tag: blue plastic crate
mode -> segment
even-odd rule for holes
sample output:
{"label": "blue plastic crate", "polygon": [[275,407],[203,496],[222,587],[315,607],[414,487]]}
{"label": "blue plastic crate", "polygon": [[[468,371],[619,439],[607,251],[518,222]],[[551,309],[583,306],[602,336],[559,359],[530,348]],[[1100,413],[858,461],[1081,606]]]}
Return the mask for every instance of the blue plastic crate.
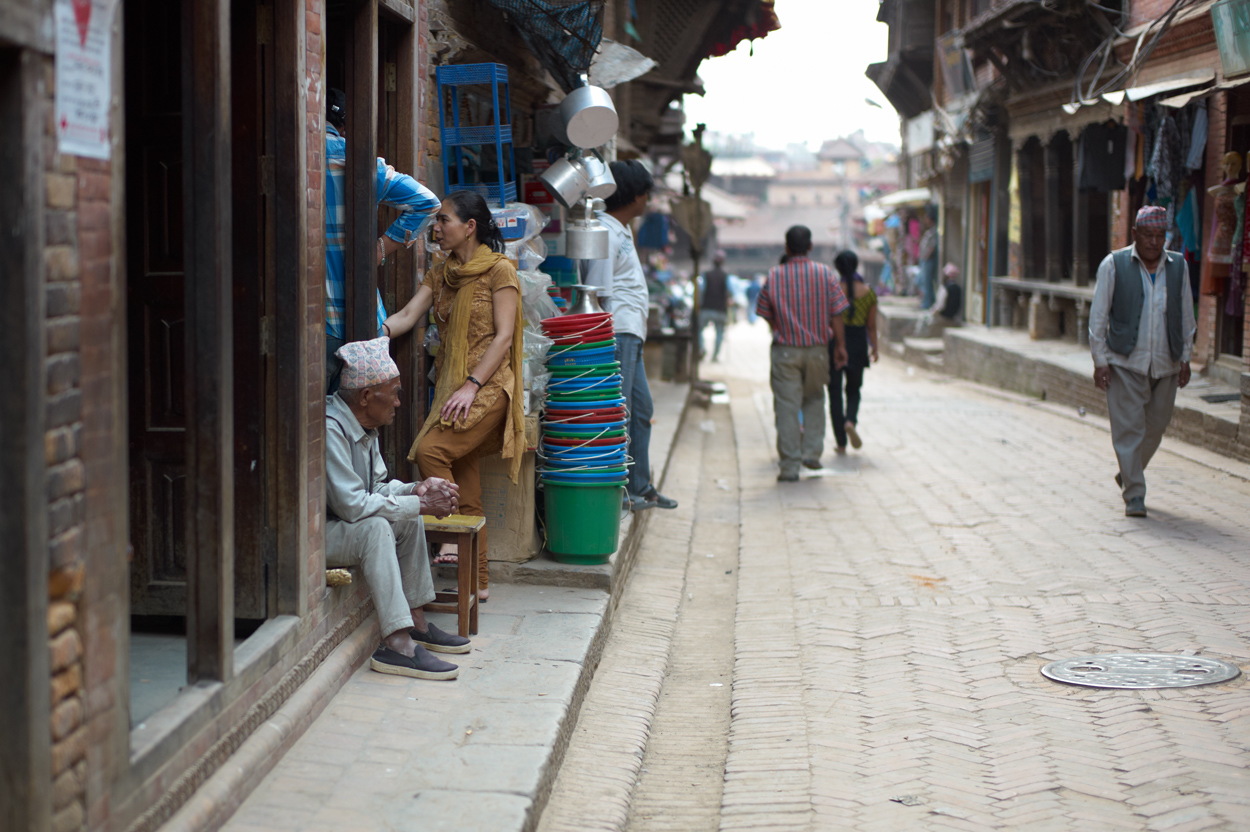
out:
{"label": "blue plastic crate", "polygon": [[449,86],[495,83],[508,83],[508,71],[506,65],[494,63],[480,63],[444,66],[437,67],[436,80],[439,85]]}
{"label": "blue plastic crate", "polygon": [[487,201],[502,204],[516,201],[516,186],[514,182],[508,182],[503,185],[503,192],[501,197],[499,184],[495,183],[488,184],[480,183],[457,185],[452,185],[448,188],[448,192],[463,191],[471,191],[481,196]]}
{"label": "blue plastic crate", "polygon": [[499,142],[506,143],[512,143],[512,137],[511,126],[505,125],[497,128],[494,124],[481,127],[449,128],[442,129],[442,144],[447,147],[460,146],[492,145],[496,143],[497,133]]}

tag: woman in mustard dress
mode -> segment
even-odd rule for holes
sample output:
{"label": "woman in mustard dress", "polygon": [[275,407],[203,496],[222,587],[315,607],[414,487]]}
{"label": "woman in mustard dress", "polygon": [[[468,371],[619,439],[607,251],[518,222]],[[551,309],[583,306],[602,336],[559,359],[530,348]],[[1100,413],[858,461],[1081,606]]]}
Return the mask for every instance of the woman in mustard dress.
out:
{"label": "woman in mustard dress", "polygon": [[[877,296],[857,271],[858,258],[853,251],[841,251],[835,258],[834,266],[840,277],[843,291],[851,305],[844,311],[845,342],[848,361],[844,367],[836,367],[833,355],[835,343],[831,341],[829,346],[830,360],[829,402],[831,419],[835,435],[837,453],[844,454],[849,440],[852,447],[858,449],[863,445],[857,427],[864,372],[878,358],[876,320]],[[843,385],[845,381],[845,411],[843,407]]]}
{"label": "woman in mustard dress", "polygon": [[[511,461],[511,481],[517,483],[521,459],[525,450],[522,381],[518,358],[522,350],[520,286],[516,270],[504,254],[504,242],[484,200],[474,192],[453,192],[442,203],[434,221],[434,237],[448,257],[430,269],[412,300],[386,323],[393,329],[408,330],[427,310],[438,329],[441,344],[435,362],[437,377],[433,404],[407,458],[418,465],[422,477],[441,477],[459,485],[459,514],[483,517],[478,457],[498,452]],[[484,529],[480,541],[479,599],[488,598],[487,536]],[[455,562],[446,552],[436,559],[437,563]]]}

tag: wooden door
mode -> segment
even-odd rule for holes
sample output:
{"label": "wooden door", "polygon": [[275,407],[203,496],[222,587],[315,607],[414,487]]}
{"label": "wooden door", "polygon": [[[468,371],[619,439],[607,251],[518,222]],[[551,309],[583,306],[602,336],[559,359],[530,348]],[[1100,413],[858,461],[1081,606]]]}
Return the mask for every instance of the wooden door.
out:
{"label": "wooden door", "polygon": [[[181,4],[154,0],[129,0],[125,5],[126,46],[127,248],[129,444],[132,563],[131,574],[131,614],[185,616],[187,595],[186,504],[185,320],[183,270],[183,78]],[[264,619],[269,608],[264,560],[273,554],[271,526],[266,515],[269,464],[266,412],[272,412],[263,339],[266,294],[271,291],[272,255],[265,208],[263,147],[271,139],[265,127],[272,86],[260,83],[273,72],[264,60],[257,26],[264,23],[253,0],[239,1],[232,10],[233,154],[234,391],[235,411],[235,618]]]}
{"label": "wooden door", "polygon": [[125,2],[126,150],[126,184],[129,410],[129,440],[131,539],[134,552],[131,574],[132,613],[142,615],[185,615],[187,569],[185,521],[187,479],[185,460],[186,427],[184,358],[182,104],[181,3]]}

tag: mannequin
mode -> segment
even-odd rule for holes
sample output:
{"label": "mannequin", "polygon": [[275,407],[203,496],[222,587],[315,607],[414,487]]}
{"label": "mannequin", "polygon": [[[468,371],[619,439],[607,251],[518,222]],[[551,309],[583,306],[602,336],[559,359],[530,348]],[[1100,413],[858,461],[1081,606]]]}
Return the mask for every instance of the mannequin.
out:
{"label": "mannequin", "polygon": [[[1235,200],[1237,195],[1236,186],[1239,180],[1243,162],[1241,156],[1236,151],[1224,154],[1221,167],[1225,177],[1221,184],[1207,189],[1214,199],[1214,221],[1207,256],[1213,266],[1226,266],[1232,262],[1231,244],[1236,231],[1237,222]],[[1227,269],[1223,268],[1220,274],[1227,274]]]}

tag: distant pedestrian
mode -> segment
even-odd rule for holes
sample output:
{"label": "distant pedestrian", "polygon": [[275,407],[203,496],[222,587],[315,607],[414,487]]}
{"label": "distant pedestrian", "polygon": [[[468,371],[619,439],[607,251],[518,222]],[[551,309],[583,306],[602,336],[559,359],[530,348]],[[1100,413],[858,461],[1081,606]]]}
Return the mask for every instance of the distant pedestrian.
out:
{"label": "distant pedestrian", "polygon": [[764,274],[756,274],[750,281],[745,290],[745,295],[747,303],[747,312],[748,322],[753,325],[758,320],[757,307],[758,299],[762,289],[764,278]]}
{"label": "distant pedestrian", "polygon": [[847,360],[842,313],[849,305],[838,281],[829,267],[809,259],[811,230],[800,225],[789,228],[785,238],[786,252],[783,264],[771,269],[758,300],[758,314],[769,323],[773,337],[771,352],[770,383],[773,393],[780,472],[777,481],[797,481],[799,464],[812,469],[819,469],[825,434],[824,388],[828,380],[831,359],[835,366],[844,366]]}
{"label": "distant pedestrian", "polygon": [[705,353],[702,344],[704,331],[709,323],[714,327],[715,337],[712,360],[717,363],[724,338],[727,323],[730,298],[729,276],[723,267],[726,256],[724,250],[718,250],[713,257],[713,267],[704,274],[702,294],[700,300],[700,321],[699,346],[701,358]]}
{"label": "distant pedestrian", "polygon": [[920,269],[918,279],[921,292],[921,308],[927,310],[934,305],[936,297],[938,250],[938,235],[935,210],[930,206],[923,215],[924,230],[919,243],[918,256]]}
{"label": "distant pedestrian", "polygon": [[[830,363],[829,394],[831,421],[835,435],[837,453],[845,453],[848,440],[853,448],[859,449],[863,444],[857,428],[860,394],[864,372],[878,357],[876,320],[877,296],[857,271],[859,257],[853,252],[845,249],[834,258],[834,266],[840,277],[842,290],[850,304],[843,314],[846,360],[845,366],[839,366],[835,359],[836,339],[828,343]],[[845,378],[845,412],[843,408],[843,386]]]}
{"label": "distant pedestrian", "polygon": [[952,263],[947,263],[943,271],[943,284],[938,290],[934,306],[930,309],[916,322],[915,333],[918,337],[931,338],[941,338],[945,329],[959,326],[962,319],[963,302],[959,268]]}
{"label": "distant pedestrian", "polygon": [[1191,372],[1189,364],[1195,328],[1188,268],[1181,254],[1163,250],[1168,223],[1164,207],[1146,206],[1138,210],[1133,231],[1133,245],[1111,253],[1100,263],[1090,315],[1089,340],[1095,367],[1093,383],[1107,394],[1113,444],[1120,468],[1115,479],[1122,491],[1128,517],[1146,517],[1144,470],[1157,449],[1171,416],[1178,387],[1187,386]]}

